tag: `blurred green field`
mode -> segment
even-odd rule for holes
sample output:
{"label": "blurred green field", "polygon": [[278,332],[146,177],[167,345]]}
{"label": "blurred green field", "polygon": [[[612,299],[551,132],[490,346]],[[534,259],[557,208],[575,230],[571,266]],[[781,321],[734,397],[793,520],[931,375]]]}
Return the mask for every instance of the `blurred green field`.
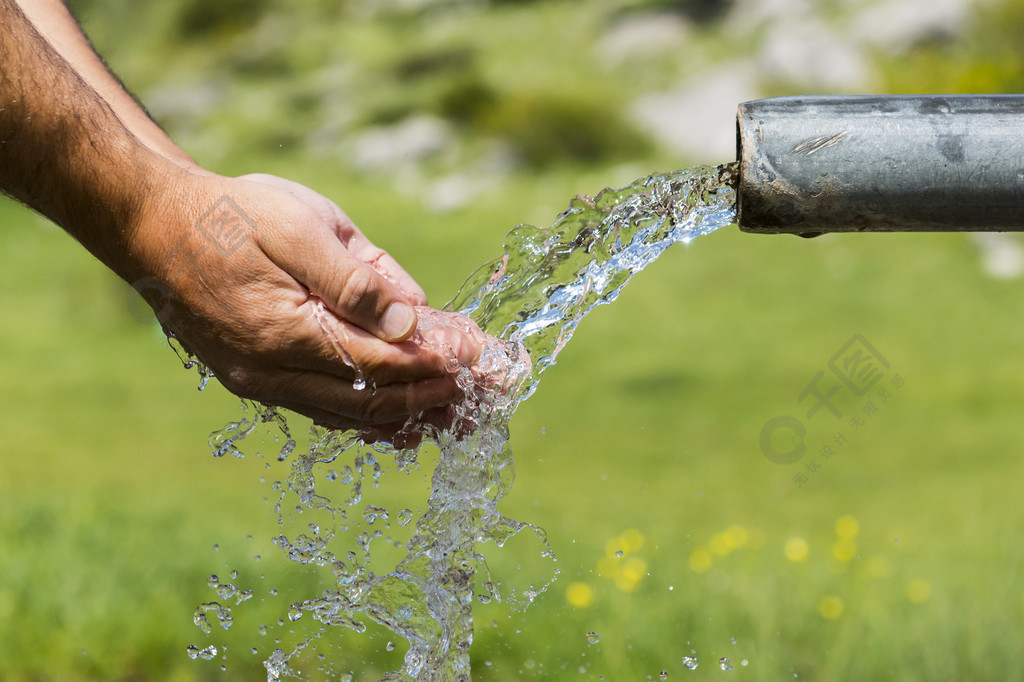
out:
{"label": "blurred green field", "polygon": [[[511,424],[518,480],[501,507],[508,516],[546,527],[562,576],[528,611],[478,606],[473,654],[475,680],[658,679],[815,680],[1023,679],[1024,570],[1022,476],[1024,377],[1024,279],[995,279],[985,273],[978,243],[963,235],[849,235],[805,239],[744,235],[733,226],[671,251],[635,279],[615,304],[594,312]],[[0,434],[0,680],[259,680],[268,653],[295,640],[288,627],[274,625],[292,601],[320,594],[320,578],[287,562],[269,540],[277,531],[269,482],[286,476],[286,466],[254,458],[214,460],[206,436],[239,415],[238,401],[216,386],[196,392],[197,377],[183,370],[135,295],[58,229],[7,200],[0,202],[0,320]],[[288,109],[245,118],[226,104],[209,115],[214,132],[237,122],[243,141],[188,150],[226,174],[257,170],[285,175],[329,195],[421,282],[435,305],[441,305],[479,264],[499,254],[503,234],[520,221],[548,225],[573,195],[683,164],[663,150],[608,150],[591,158],[531,159],[459,209],[430,212],[416,193],[397,193],[391,177],[358,171],[273,137],[296,126]],[[891,396],[870,413],[846,392],[836,398],[842,420],[823,411],[809,418],[798,397],[821,370],[830,384],[829,361],[855,333],[864,336],[892,365],[884,378]],[[358,680],[375,680],[398,664],[404,646],[388,652],[386,632],[360,637],[336,633],[338,645],[321,649]],[[235,626],[207,637],[191,623],[195,606],[213,598],[205,580],[235,570],[257,598],[234,609]],[[529,33],[531,16],[556,35],[570,5],[496,2],[495,15],[466,15],[489,30]],[[803,419],[808,453],[795,464],[777,465],[763,456],[758,441],[764,423],[781,414]],[[495,575],[510,582],[540,580],[551,569],[525,537],[490,555]],[[377,495],[391,508],[424,509],[428,462],[410,477],[387,471]],[[415,35],[415,24],[365,18],[361,49],[385,63],[394,34]],[[461,152],[471,159],[491,134],[519,135],[496,108],[478,120]],[[227,49],[239,28],[229,22],[181,47],[183,70],[206,49]],[[154,64],[131,62],[137,35],[103,50],[121,55],[137,82],[146,83],[169,46],[153,47]],[[911,62],[934,77],[944,54],[985,57],[978,40],[946,52],[924,44]],[[515,81],[512,49],[497,38],[482,70]],[[381,87],[379,110],[416,106],[417,97],[391,82]],[[189,660],[186,646],[228,648],[212,661]],[[288,56],[300,61],[325,39],[318,32]],[[978,70],[1003,88],[1021,74]],[[841,430],[846,438],[828,460],[820,452]],[[949,90],[978,85],[962,68]],[[573,80],[555,72],[525,85]],[[891,83],[910,76],[883,64]],[[688,654],[700,659],[695,671],[683,666]],[[427,101],[445,88],[426,84]],[[302,5],[312,17],[323,2]],[[459,169],[459,158],[434,162]],[[696,42],[715,37],[713,25]]]}

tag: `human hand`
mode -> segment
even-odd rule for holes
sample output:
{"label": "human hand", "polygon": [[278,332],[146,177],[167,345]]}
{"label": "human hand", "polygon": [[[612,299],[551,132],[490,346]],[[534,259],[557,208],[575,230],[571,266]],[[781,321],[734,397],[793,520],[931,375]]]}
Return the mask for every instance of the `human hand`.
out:
{"label": "human hand", "polygon": [[[397,447],[413,447],[419,443],[426,428],[433,427],[446,430],[460,438],[473,432],[493,413],[505,413],[516,404],[522,384],[529,376],[532,363],[524,347],[520,344],[504,340],[484,333],[472,319],[461,313],[438,310],[421,305],[417,310],[418,323],[416,331],[410,341],[447,359],[446,369],[456,380],[463,392],[462,399],[454,404],[429,410],[418,419],[409,421],[398,431],[391,429],[384,431],[369,429],[364,434],[364,441],[388,440]],[[469,364],[460,360],[455,349],[463,336],[471,338],[479,344],[480,352],[475,362]]]}
{"label": "human hand", "polygon": [[397,287],[414,306],[424,306],[428,303],[424,291],[393,257],[370,241],[336,203],[311,189],[296,182],[273,175],[256,173],[241,176],[237,179],[259,182],[286,192],[315,211],[321,222],[333,232],[351,254],[371,267],[386,280]]}
{"label": "human hand", "polygon": [[[148,198],[128,239],[132,261],[128,278],[157,312],[159,321],[234,394],[297,411],[330,428],[372,428],[377,436],[398,431],[408,418],[458,400],[463,394],[438,352],[408,340],[417,326],[413,306],[425,303],[423,292],[395,260],[370,242],[335,204],[309,189],[283,179],[264,175],[235,178],[180,172],[161,195]],[[461,363],[472,364],[480,354],[480,344],[470,334],[454,333],[447,343]],[[369,384],[361,391],[352,385],[359,375]]]}

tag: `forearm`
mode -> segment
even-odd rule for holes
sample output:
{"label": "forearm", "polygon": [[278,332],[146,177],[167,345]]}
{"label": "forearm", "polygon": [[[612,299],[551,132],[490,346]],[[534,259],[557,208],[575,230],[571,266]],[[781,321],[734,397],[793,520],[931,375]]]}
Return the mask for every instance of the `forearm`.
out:
{"label": "forearm", "polygon": [[[445,354],[407,340],[416,332],[417,317],[412,305],[426,303],[422,290],[387,254],[372,244],[335,203],[295,183],[265,176],[232,179],[204,171],[187,160],[123,90],[94,53],[58,0],[0,0],[0,188],[61,225],[121,277],[132,283],[157,311],[158,319],[232,391],[243,396],[301,411],[315,420],[338,428],[373,427],[371,434],[397,433],[408,418],[437,407],[441,412],[462,393],[447,371],[450,353],[467,365],[479,357],[479,341],[453,328],[441,340]],[[361,376],[373,381],[375,391],[357,390],[353,384]]]}
{"label": "forearm", "polygon": [[126,278],[136,276],[129,263],[133,233],[144,202],[151,196],[153,178],[164,176],[170,163],[147,148],[125,126],[110,106],[37,31],[14,0],[0,0],[0,186],[5,192],[39,211],[67,230],[110,267]]}
{"label": "forearm", "polygon": [[78,74],[109,106],[125,126],[146,146],[185,168],[196,168],[196,164],[190,156],[180,149],[144,111],[109,70],[94,50],[62,0],[16,0],[26,18],[36,29]]}

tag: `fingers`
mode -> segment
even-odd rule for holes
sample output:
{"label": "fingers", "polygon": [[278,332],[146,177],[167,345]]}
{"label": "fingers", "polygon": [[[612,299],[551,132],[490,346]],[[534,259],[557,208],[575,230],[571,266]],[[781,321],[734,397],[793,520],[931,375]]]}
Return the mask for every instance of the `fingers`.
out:
{"label": "fingers", "polygon": [[409,275],[391,255],[368,240],[355,226],[351,225],[348,238],[343,240],[347,248],[358,258],[369,265],[384,278],[399,288],[414,305],[427,305],[427,299],[426,294],[416,281]]}
{"label": "fingers", "polygon": [[449,353],[453,353],[460,363],[468,365],[474,363],[480,356],[480,346],[474,339],[453,329],[430,331],[428,333],[443,336],[445,351],[440,353],[441,343],[428,348],[412,341],[390,343],[383,341],[360,328],[337,318],[329,313],[318,317],[314,300],[299,307],[297,325],[303,330],[295,335],[304,339],[302,351],[281,359],[297,369],[313,369],[351,379],[354,375],[354,368],[347,364],[349,360],[365,377],[377,386],[413,381],[448,374]]}
{"label": "fingers", "polygon": [[357,258],[370,266],[385,279],[399,288],[414,305],[425,305],[427,301],[425,293],[415,280],[399,265],[395,259],[367,239],[345,212],[334,202],[313,190],[293,181],[267,174],[250,174],[239,178],[254,182],[258,182],[285,191],[314,210],[321,222],[333,232],[347,249]]}
{"label": "fingers", "polygon": [[461,391],[452,377],[436,377],[406,384],[394,384],[387,386],[357,390],[349,383],[332,376],[316,372],[294,372],[285,377],[279,377],[281,383],[266,387],[267,393],[275,396],[273,403],[308,416],[316,422],[334,428],[400,427],[408,419],[435,408],[445,408],[462,397]]}
{"label": "fingers", "polygon": [[[244,183],[253,195],[251,203],[271,207],[267,215],[272,216],[259,235],[259,243],[264,252],[274,263],[323,300],[332,312],[386,341],[395,342],[406,340],[415,330],[416,315],[412,305],[422,292],[401,278],[402,286],[392,282],[346,247],[344,234],[355,240],[362,252],[371,249],[377,258],[380,252],[361,235],[345,214],[332,202],[302,185],[271,176],[253,175]],[[403,291],[403,287],[410,289],[411,298]]]}
{"label": "fingers", "polygon": [[389,282],[372,268],[349,252],[330,231],[312,220],[307,220],[305,225],[279,224],[272,230],[268,230],[261,239],[261,245],[267,256],[321,299],[334,314],[389,342],[403,341],[413,334],[416,323],[416,315],[411,303],[399,287]]}

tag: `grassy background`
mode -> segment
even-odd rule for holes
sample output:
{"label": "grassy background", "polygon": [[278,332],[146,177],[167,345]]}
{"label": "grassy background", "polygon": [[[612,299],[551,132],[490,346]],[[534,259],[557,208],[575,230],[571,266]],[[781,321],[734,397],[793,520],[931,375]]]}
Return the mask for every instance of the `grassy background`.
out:
{"label": "grassy background", "polygon": [[[964,235],[861,235],[810,240],[746,235],[731,227],[670,252],[635,280],[616,303],[593,314],[512,424],[518,479],[503,507],[508,515],[546,527],[562,576],[526,613],[478,607],[473,675],[478,679],[669,679],[1020,679],[1022,616],[1021,402],[1024,281],[992,279],[980,268],[978,246]],[[6,200],[0,204],[0,320],[0,435],[0,678],[18,680],[135,679],[257,679],[268,652],[295,639],[286,626],[274,626],[291,601],[319,590],[317,577],[288,564],[268,540],[276,531],[267,481],[285,476],[283,465],[209,457],[205,436],[238,415],[237,401],[215,386],[200,395],[132,294],[59,230]],[[585,13],[571,3],[494,3],[443,15],[447,32],[420,31],[425,15],[399,11],[368,14],[364,4],[303,3],[281,24],[298,33],[256,43],[252,32],[282,7],[268,1],[205,13],[197,2],[158,7],[112,1],[81,6],[89,30],[112,63],[143,90],[197,72],[227,92],[198,116],[169,116],[169,127],[199,159],[225,173],[265,170],[301,181],[334,198],[418,278],[439,305],[479,263],[498,254],[503,233],[520,221],[547,225],[572,195],[684,164],[668,152],[626,137],[638,133],[604,100],[619,89],[649,87],[679,76],[678,54],[631,74],[628,67],[593,77],[580,50],[616,12],[674,4],[597,2]],[[422,193],[397,191],[392,174],[363,172],[335,154],[317,154],[303,133],[331,117],[315,79],[325,55],[360,66],[344,87],[367,95],[339,137],[425,110],[458,122],[454,151],[418,165],[421,180],[468,168],[495,138],[507,142],[517,159],[498,184],[448,213],[425,210]],[[797,396],[855,332],[876,346],[906,383],[857,430],[822,413],[807,421],[809,454],[795,465],[774,465],[758,450],[760,427],[776,414],[801,414]],[[958,37],[877,56],[879,89],[1011,90],[1021,75],[1012,36],[1020,3],[996,3]],[[190,622],[194,606],[211,598],[206,576],[233,571],[256,592],[230,631],[207,638]],[[398,663],[382,632],[359,638],[340,634],[330,656],[368,681]],[[526,539],[493,556],[495,573],[512,581],[542,576],[547,568]],[[424,470],[406,478],[387,472],[379,495],[392,507],[424,507]],[[578,147],[550,149],[564,117],[609,125]],[[395,66],[446,50],[448,67],[403,81]],[[687,46],[714,61],[722,27],[712,21]],[[185,646],[229,645],[226,660],[189,661]],[[142,29],[123,35],[99,17],[130,13]],[[836,520],[851,515],[858,524],[853,548],[837,534]],[[848,439],[827,462],[815,453],[839,429]],[[693,672],[680,661],[693,650],[701,663]],[[718,658],[727,656],[736,670],[720,671]],[[846,398],[847,417],[863,405]],[[524,109],[538,126],[521,126]]]}

